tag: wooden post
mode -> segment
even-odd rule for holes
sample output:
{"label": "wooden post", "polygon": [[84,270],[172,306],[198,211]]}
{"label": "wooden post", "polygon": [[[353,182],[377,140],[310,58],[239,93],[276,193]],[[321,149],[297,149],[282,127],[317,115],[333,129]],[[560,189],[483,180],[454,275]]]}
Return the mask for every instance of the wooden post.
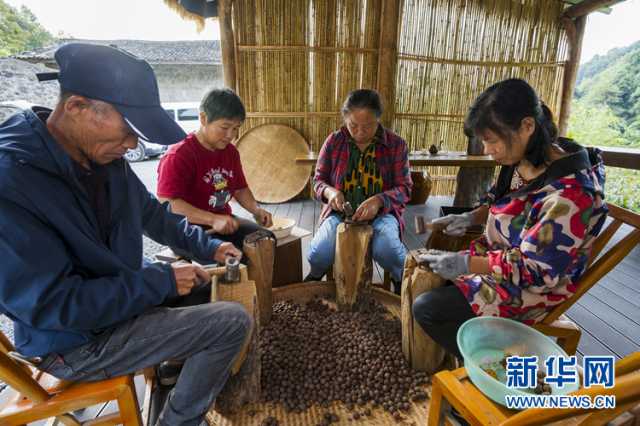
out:
{"label": "wooden post", "polygon": [[574,20],[568,17],[563,17],[562,22],[565,27],[567,34],[569,46],[569,59],[565,66],[563,80],[563,84],[560,113],[559,116],[559,136],[566,136],[568,125],[568,121],[570,114],[571,103],[573,96],[581,54],[583,38],[587,19],[586,14],[578,17]]}
{"label": "wooden post", "polygon": [[236,81],[236,69],[235,46],[235,40],[233,28],[232,4],[233,0],[218,0],[218,6],[221,50],[222,56],[224,84],[228,87],[237,92]]}
{"label": "wooden post", "polygon": [[430,338],[413,318],[412,306],[416,298],[423,293],[444,285],[445,280],[428,269],[418,266],[415,257],[421,250],[413,251],[406,257],[402,283],[401,300],[402,346],[404,357],[413,369],[427,372],[431,374],[435,373],[443,363],[445,356],[445,350]]}
{"label": "wooden post", "polygon": [[246,338],[244,343],[231,368],[231,376],[216,400],[216,410],[222,413],[234,413],[241,409],[245,404],[257,402],[260,396],[261,382],[261,356],[259,344],[259,334],[260,324],[255,281],[249,280],[247,269],[244,265],[240,267],[240,281],[235,283],[226,283],[222,281],[225,270],[224,266],[207,270],[212,276],[212,302],[221,301],[233,301],[242,304],[254,320],[253,326]]}
{"label": "wooden post", "polygon": [[575,4],[566,9],[563,13],[563,17],[574,18],[585,16],[599,9],[605,8],[625,0],[583,0]]}
{"label": "wooden post", "polygon": [[397,64],[398,23],[400,12],[400,0],[383,0],[381,9],[380,24],[381,31],[380,36],[378,60],[377,91],[380,93],[384,107],[384,111],[381,122],[385,127],[391,127],[395,116],[395,83]]}
{"label": "wooden post", "polygon": [[337,228],[336,235],[334,274],[336,285],[336,299],[339,309],[348,310],[356,303],[358,295],[371,287],[372,276],[371,240],[373,232],[371,226],[340,223]]}
{"label": "wooden post", "polygon": [[[460,167],[456,177],[457,182],[453,206],[472,207],[478,202],[481,196],[487,192],[490,187],[493,180],[495,167],[480,167],[476,168],[466,167]],[[468,139],[467,155],[483,155],[484,151],[482,143],[476,136]]]}
{"label": "wooden post", "polygon": [[248,273],[249,279],[254,281],[256,288],[259,312],[259,317],[261,326],[266,326],[270,321],[272,313],[272,289],[273,271],[275,252],[275,241],[266,233],[259,231],[246,237],[243,246],[243,252],[248,259]]}

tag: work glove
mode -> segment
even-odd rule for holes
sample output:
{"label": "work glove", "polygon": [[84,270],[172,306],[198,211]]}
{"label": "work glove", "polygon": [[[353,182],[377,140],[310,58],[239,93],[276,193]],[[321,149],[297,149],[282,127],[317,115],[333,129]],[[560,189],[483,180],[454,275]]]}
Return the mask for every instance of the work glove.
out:
{"label": "work glove", "polygon": [[427,263],[432,271],[444,278],[450,280],[454,280],[461,275],[469,274],[469,254],[465,253],[441,251],[437,250],[428,250],[426,253],[419,256],[419,261]]}
{"label": "work glove", "polygon": [[432,220],[430,224],[445,226],[443,233],[452,236],[459,236],[464,235],[467,229],[473,225],[473,217],[472,212],[467,212],[460,214],[452,214]]}

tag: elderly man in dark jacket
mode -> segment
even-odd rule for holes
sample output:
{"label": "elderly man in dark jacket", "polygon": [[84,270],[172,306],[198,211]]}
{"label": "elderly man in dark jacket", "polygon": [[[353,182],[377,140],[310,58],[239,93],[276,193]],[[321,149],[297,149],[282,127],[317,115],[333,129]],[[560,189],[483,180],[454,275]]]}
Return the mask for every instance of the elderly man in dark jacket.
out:
{"label": "elderly man in dark jacket", "polygon": [[62,95],[54,110],[36,108],[19,113],[0,125],[0,312],[13,319],[17,351],[36,362],[40,369],[60,378],[77,381],[91,381],[131,373],[168,359],[185,359],[176,385],[157,422],[162,425],[198,425],[229,375],[230,367],[252,325],[250,318],[238,303],[211,303],[179,308],[161,306],[191,293],[194,286],[209,278],[205,271],[194,265],[176,265],[142,262],[142,233],[163,244],[179,247],[201,258],[223,261],[228,256],[242,255],[233,245],[210,237],[182,217],[170,213],[147,190],[122,157],[126,150],[136,147],[138,136],[157,143],[172,144],[185,135],[161,108],[155,76],[148,63],[111,47],[69,43],[55,53],[61,72],[38,76],[41,80],[58,79]]}

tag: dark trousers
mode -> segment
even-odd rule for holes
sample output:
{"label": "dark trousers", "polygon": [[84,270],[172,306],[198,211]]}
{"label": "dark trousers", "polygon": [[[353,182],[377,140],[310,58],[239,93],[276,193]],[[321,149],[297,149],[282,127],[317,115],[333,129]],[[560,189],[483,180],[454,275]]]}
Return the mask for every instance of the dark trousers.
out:
{"label": "dark trousers", "polygon": [[[218,234],[211,234],[215,238],[226,242],[230,242],[238,249],[242,250],[245,237],[259,230],[262,230],[269,233],[271,232],[252,221],[234,216],[234,218],[238,221],[239,225],[238,229],[235,233],[226,235]],[[171,247],[173,252],[182,257],[195,260],[202,264],[211,264],[216,262],[212,259],[200,259],[196,258],[186,251],[175,247]],[[247,258],[243,255],[241,262],[246,265],[247,262]],[[272,235],[274,241],[276,237]]]}
{"label": "dark trousers", "polygon": [[424,293],[416,298],[412,307],[414,318],[432,339],[450,353],[462,358],[461,354],[457,345],[457,331],[464,322],[476,316],[467,300],[459,289],[454,285],[450,284]]}
{"label": "dark trousers", "polygon": [[242,347],[245,337],[250,330],[252,320],[240,303],[217,302],[185,307],[155,307],[100,334],[92,341],[61,355],[49,354],[38,367],[58,378],[75,381],[94,381],[129,374],[169,359],[185,360],[183,367],[155,426],[200,426],[205,414],[229,377],[231,365]]}

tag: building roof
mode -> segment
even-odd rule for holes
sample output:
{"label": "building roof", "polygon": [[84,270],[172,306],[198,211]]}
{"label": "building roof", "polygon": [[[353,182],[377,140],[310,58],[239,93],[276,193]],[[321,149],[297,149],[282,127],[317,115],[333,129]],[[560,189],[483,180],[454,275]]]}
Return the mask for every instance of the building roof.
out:
{"label": "building roof", "polygon": [[14,58],[35,63],[43,63],[55,66],[54,54],[57,49],[63,45],[72,42],[77,42],[116,46],[153,64],[222,64],[219,40],[195,41],[158,41],[136,40],[96,40],[74,39],[60,39],[56,44],[46,47],[21,53],[13,56]]}

